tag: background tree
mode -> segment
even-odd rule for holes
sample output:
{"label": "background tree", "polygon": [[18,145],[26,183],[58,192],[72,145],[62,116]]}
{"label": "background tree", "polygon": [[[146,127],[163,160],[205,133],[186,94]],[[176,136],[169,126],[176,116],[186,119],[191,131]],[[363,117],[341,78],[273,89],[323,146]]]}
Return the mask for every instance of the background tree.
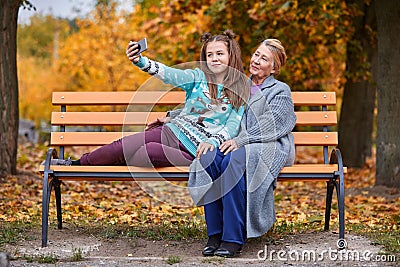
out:
{"label": "background tree", "polygon": [[132,38],[138,39],[146,36],[136,24],[134,28],[127,22],[128,14],[117,12],[117,3],[114,1],[100,1],[96,6],[95,10],[85,19],[77,20],[78,31],[69,36],[66,41],[60,44],[60,58],[58,62],[58,68],[62,74],[66,77],[67,81],[65,85],[65,90],[96,91],[114,91],[133,90],[140,86],[144,79],[144,75],[141,76],[134,72],[132,66],[126,57],[125,52],[128,42]]}
{"label": "background tree", "polygon": [[48,15],[35,14],[30,19],[30,24],[22,24],[18,26],[17,45],[17,64],[19,81],[19,106],[20,118],[32,120],[39,126],[41,122],[49,121],[51,110],[49,104],[51,101],[51,92],[65,89],[66,78],[56,71],[55,65],[59,52],[59,44],[64,42],[67,37],[72,32],[70,25],[74,23],[65,19],[61,19]]}
{"label": "background tree", "polygon": [[211,17],[206,13],[209,6],[209,1],[204,1],[194,0],[186,1],[174,0],[170,1],[166,0],[159,1],[144,1],[136,6],[135,13],[137,16],[142,18],[141,22],[130,20],[131,28],[140,27],[148,37],[150,52],[153,57],[168,65],[172,65],[186,62],[199,60],[200,56],[199,52],[201,47],[200,38],[203,33],[209,31],[216,32],[220,24],[211,27]]}
{"label": "background tree", "polygon": [[354,8],[348,7],[344,1],[340,2],[333,0],[309,1],[297,1],[277,0],[264,3],[255,0],[235,1],[221,1],[211,0],[205,1],[195,0],[181,1],[177,0],[169,1],[145,1],[140,4],[148,13],[148,20],[143,24],[149,34],[157,33],[157,53],[164,59],[173,60],[175,64],[184,61],[198,59],[199,39],[201,34],[206,31],[217,33],[229,28],[233,29],[238,36],[238,40],[241,46],[246,68],[252,52],[262,39],[274,37],[281,39],[287,49],[289,61],[287,66],[280,76],[281,79],[289,83],[293,90],[337,90],[343,82],[341,78],[345,67],[344,61],[346,57],[346,44],[352,32],[349,22],[356,11]]}
{"label": "background tree", "polygon": [[0,111],[1,109],[0,122],[0,176],[4,177],[9,174],[16,174],[16,163],[18,131],[19,116],[18,103],[18,86],[17,73],[16,50],[17,18],[20,5],[23,1],[13,0],[0,0],[0,23],[1,27],[0,38]]}
{"label": "background tree", "polygon": [[347,43],[346,76],[339,123],[339,146],[341,150],[345,165],[351,167],[361,167],[365,162],[367,157],[371,156],[373,127],[374,123],[374,115],[376,96],[376,77],[378,64],[377,59],[376,23],[375,6],[375,1],[355,0],[347,0],[347,4],[355,7],[360,13],[352,18],[352,22],[354,33]]}
{"label": "background tree", "polygon": [[400,125],[399,121],[400,115],[400,91],[399,87],[400,81],[400,25],[399,21],[400,7],[396,1],[386,0],[380,0],[376,7],[378,35],[378,105],[377,128],[377,139],[376,143],[377,147],[376,164],[376,185],[382,185],[400,188]]}

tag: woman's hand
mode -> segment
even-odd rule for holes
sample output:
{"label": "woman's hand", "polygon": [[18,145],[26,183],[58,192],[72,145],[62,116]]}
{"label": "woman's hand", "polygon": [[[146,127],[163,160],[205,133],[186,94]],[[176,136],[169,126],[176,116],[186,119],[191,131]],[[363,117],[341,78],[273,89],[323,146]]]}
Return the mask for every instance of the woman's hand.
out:
{"label": "woman's hand", "polygon": [[126,50],[126,54],[129,60],[134,63],[136,64],[140,59],[140,54],[138,54],[139,49],[139,45],[136,43],[138,42],[130,41]]}
{"label": "woman's hand", "polygon": [[230,140],[226,141],[222,143],[219,147],[220,150],[226,155],[231,152],[239,148],[235,140],[233,139]]}
{"label": "woman's hand", "polygon": [[145,130],[149,130],[162,125],[169,122],[170,121],[170,117],[160,117],[162,118],[157,118],[156,120],[151,122],[146,125]]}
{"label": "woman's hand", "polygon": [[201,142],[198,147],[196,151],[196,156],[199,160],[202,154],[205,154],[209,151],[207,150],[213,151],[214,149],[214,145],[211,144],[206,142]]}

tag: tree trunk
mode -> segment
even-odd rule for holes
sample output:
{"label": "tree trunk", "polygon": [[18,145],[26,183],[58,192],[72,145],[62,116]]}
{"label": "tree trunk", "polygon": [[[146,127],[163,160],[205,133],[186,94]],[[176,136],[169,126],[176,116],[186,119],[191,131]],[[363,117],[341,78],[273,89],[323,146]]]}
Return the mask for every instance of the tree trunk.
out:
{"label": "tree trunk", "polygon": [[[341,108],[339,126],[339,147],[341,150],[345,166],[361,168],[363,166],[367,157],[371,155],[372,143],[372,136],[374,120],[374,112],[376,97],[376,81],[372,78],[376,77],[377,53],[377,48],[376,41],[372,33],[376,31],[376,19],[373,0],[370,5],[364,4],[365,0],[348,0],[347,4],[356,4],[364,14],[354,18],[353,23],[355,31],[353,36],[347,45],[347,52],[346,67],[347,81],[344,87],[343,101]],[[370,65],[367,70],[361,65],[368,61]],[[372,73],[372,77],[365,77],[366,70]],[[373,32],[369,32],[370,28]]]}
{"label": "tree trunk", "polygon": [[400,6],[397,1],[387,0],[381,0],[377,6],[378,40],[378,69],[378,106],[377,129],[377,142],[376,185],[382,185],[400,188],[400,125],[399,121],[400,115],[400,38]]}
{"label": "tree trunk", "polygon": [[17,145],[19,116],[18,101],[18,84],[17,75],[16,52],[16,43],[17,21],[19,7],[21,1],[13,0],[0,0],[0,21],[1,25],[0,42],[0,112],[0,141],[0,176],[4,177],[11,174],[16,174]]}

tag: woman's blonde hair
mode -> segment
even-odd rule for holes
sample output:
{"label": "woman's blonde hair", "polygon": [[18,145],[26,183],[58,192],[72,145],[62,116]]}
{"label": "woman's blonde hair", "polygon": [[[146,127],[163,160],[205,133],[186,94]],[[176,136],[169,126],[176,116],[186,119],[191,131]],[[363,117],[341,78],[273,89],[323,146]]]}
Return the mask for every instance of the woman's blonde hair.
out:
{"label": "woman's blonde hair", "polygon": [[214,74],[209,69],[206,62],[207,58],[206,50],[208,43],[216,41],[221,41],[225,43],[227,47],[229,55],[228,71],[225,76],[224,83],[224,92],[231,102],[232,105],[237,109],[248,101],[250,90],[247,77],[244,73],[243,63],[242,63],[240,46],[235,39],[235,34],[230,30],[226,30],[221,34],[217,35],[213,35],[210,33],[204,33],[201,38],[203,44],[200,57],[201,63],[201,68],[205,73],[208,83],[210,91],[210,95],[212,99],[217,99],[217,85],[214,81]]}
{"label": "woman's blonde hair", "polygon": [[277,76],[280,72],[281,68],[285,65],[287,60],[287,56],[285,50],[285,49],[282,44],[278,39],[264,39],[266,40],[262,41],[262,45],[264,45],[270,50],[273,55],[274,63],[274,69],[275,71],[274,76]]}

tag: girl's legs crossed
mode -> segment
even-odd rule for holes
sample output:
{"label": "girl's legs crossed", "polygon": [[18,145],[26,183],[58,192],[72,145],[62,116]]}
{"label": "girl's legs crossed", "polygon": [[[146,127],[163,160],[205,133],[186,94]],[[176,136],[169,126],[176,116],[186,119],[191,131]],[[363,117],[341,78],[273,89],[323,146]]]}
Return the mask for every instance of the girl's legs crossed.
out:
{"label": "girl's legs crossed", "polygon": [[[169,128],[161,126],[148,131],[141,132],[136,134],[124,137],[109,144],[103,146],[89,153],[83,154],[80,160],[81,165],[123,165],[132,164],[136,166],[151,166],[143,157],[149,153],[146,159],[153,158],[157,163],[161,161],[158,157],[160,153],[165,153],[168,158],[173,157],[169,154],[176,155],[180,155],[179,159],[180,159],[179,163],[182,163],[182,157],[186,159],[185,165],[189,165],[193,158],[190,154],[175,136],[171,136],[172,132],[170,132]],[[163,141],[167,144],[163,147],[171,145],[171,149],[168,148],[159,150]],[[160,163],[164,164],[165,160]],[[179,153],[181,149],[183,153]]]}
{"label": "girl's legs crossed", "polygon": [[130,165],[139,166],[156,167],[179,166],[188,166],[193,161],[194,157],[183,145],[177,138],[168,126],[164,127],[157,127],[162,129],[160,136],[160,140],[154,140],[148,141],[146,138],[146,143],[141,147],[133,154],[129,157],[127,157],[127,163]]}
{"label": "girl's legs crossed", "polygon": [[128,164],[131,165],[145,167],[157,167],[180,166],[188,166],[192,162],[194,157],[188,152],[184,150],[155,142],[150,142],[139,148],[133,156],[127,160]]}

